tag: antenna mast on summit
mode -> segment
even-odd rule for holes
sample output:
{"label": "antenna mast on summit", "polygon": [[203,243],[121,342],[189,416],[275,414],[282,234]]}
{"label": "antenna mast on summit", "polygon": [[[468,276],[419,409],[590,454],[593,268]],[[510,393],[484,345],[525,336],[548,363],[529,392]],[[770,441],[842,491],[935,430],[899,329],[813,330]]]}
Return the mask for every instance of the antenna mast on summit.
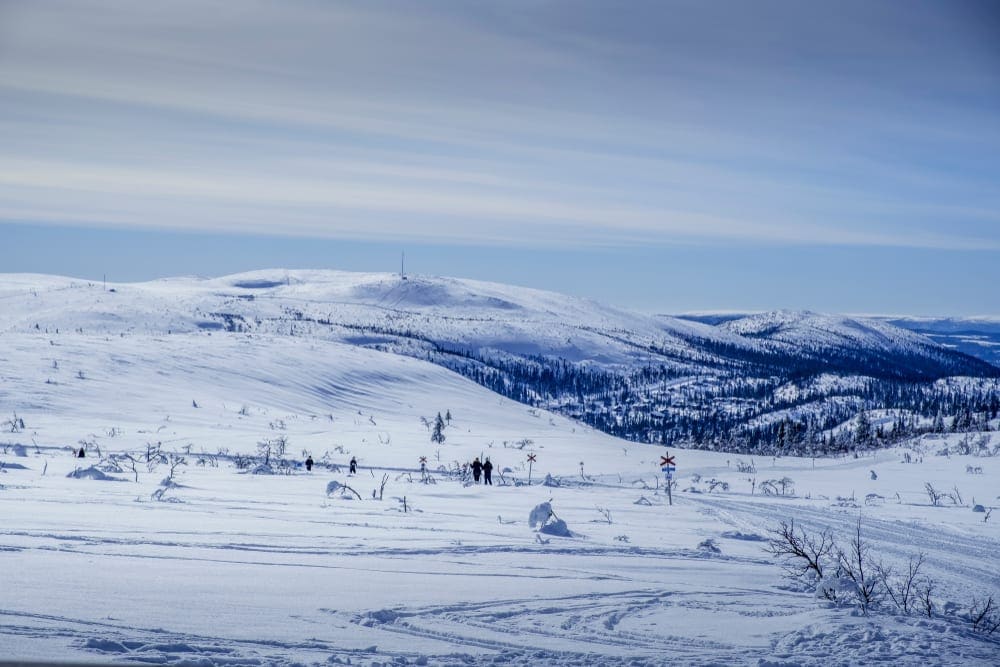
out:
{"label": "antenna mast on summit", "polygon": [[406,280],[405,269],[405,251],[403,251],[401,255],[401,264],[400,275],[402,280]]}

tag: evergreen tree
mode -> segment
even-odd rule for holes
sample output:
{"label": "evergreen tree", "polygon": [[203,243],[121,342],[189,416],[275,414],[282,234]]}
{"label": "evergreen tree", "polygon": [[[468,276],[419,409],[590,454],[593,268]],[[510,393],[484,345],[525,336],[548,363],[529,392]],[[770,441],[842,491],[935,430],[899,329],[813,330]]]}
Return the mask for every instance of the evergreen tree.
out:
{"label": "evergreen tree", "polygon": [[440,413],[438,413],[434,424],[431,436],[431,441],[436,444],[440,444],[444,442],[446,438],[443,432],[445,425],[444,421]]}
{"label": "evergreen tree", "polygon": [[870,442],[872,437],[872,424],[865,411],[860,411],[857,416],[855,427],[855,442],[862,444],[866,444]]}
{"label": "evergreen tree", "polygon": [[933,425],[933,431],[937,433],[941,433],[945,431],[944,420],[942,414],[939,410],[934,420]]}

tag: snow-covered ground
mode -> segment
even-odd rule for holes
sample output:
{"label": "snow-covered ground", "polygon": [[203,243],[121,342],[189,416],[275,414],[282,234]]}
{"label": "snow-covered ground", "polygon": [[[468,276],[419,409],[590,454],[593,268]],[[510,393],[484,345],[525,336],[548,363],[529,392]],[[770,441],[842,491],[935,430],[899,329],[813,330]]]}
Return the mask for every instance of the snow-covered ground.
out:
{"label": "snow-covered ground", "polygon": [[[617,440],[566,419],[511,402],[437,366],[418,360],[323,340],[214,332],[162,335],[86,335],[64,330],[61,334],[4,333],[0,350],[0,423],[9,420],[0,439],[0,652],[5,659],[180,664],[449,664],[562,665],[749,664],[757,665],[900,664],[997,664],[1000,645],[957,617],[973,597],[998,593],[998,522],[972,510],[971,504],[997,505],[1000,458],[935,455],[964,436],[922,442],[871,457],[833,460],[756,459],[754,474],[737,470],[752,460],[728,454],[675,450],[678,484],[668,505],[659,465],[664,449]],[[831,529],[845,545],[860,516],[863,535],[881,559],[899,566],[922,551],[939,606],[934,618],[879,612],[866,617],[853,608],[817,600],[806,587],[791,582],[766,548],[769,530],[790,519],[810,530]],[[296,463],[309,452],[319,463],[311,473],[297,467],[288,475],[255,475],[236,469],[234,456],[283,437]],[[497,467],[493,487],[465,483],[451,471],[477,457],[489,456]],[[547,501],[572,536],[540,533],[528,523],[533,508]],[[134,471],[126,460],[119,472],[90,470],[103,456],[126,451],[139,459]],[[962,493],[962,503],[931,507],[924,483]],[[149,447],[185,458],[167,486],[170,463],[146,464]],[[439,413],[452,416],[444,444],[432,444],[427,425]],[[788,477],[795,485],[785,496],[762,495],[760,482]],[[427,457],[430,484],[419,473],[419,457]],[[361,466],[354,476],[345,467],[353,455]],[[82,441],[87,458],[72,457]]]}

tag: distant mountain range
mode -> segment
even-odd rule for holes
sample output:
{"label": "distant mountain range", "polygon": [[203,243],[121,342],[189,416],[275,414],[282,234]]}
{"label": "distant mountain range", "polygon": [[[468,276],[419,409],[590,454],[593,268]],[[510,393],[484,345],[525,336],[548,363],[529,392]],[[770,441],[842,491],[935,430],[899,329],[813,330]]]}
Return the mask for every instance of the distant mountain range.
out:
{"label": "distant mountain range", "polygon": [[[210,279],[178,278],[143,283],[107,285],[51,276],[0,274],[0,331],[147,336],[182,334],[318,338],[433,361],[507,397],[573,417],[611,434],[635,440],[750,451],[828,450],[873,443],[917,429],[983,425],[1000,409],[996,358],[966,352],[993,348],[954,320],[856,318],[788,310],[749,315],[647,316],[587,300],[521,287],[449,278],[337,272],[271,270]],[[861,429],[846,425],[864,412]]]}
{"label": "distant mountain range", "polygon": [[[884,322],[925,336],[943,346],[986,361],[995,366],[1000,365],[1000,318],[969,317],[965,318],[943,317],[939,318],[927,317],[886,317],[868,316],[865,320]],[[698,314],[684,314],[676,317],[714,325],[721,325],[731,321],[750,317],[750,314],[724,314],[700,313]]]}

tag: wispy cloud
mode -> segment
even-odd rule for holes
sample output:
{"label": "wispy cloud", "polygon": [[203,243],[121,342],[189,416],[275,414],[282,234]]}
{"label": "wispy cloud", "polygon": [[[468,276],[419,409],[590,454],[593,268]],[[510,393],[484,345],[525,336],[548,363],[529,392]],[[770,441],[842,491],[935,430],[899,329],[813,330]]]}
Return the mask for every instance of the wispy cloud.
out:
{"label": "wispy cloud", "polygon": [[[330,238],[418,238],[445,242],[557,245],[740,242],[888,246],[954,249],[997,249],[1000,188],[997,53],[975,29],[975,17],[934,6],[847,5],[846,18],[814,17],[796,3],[708,9],[689,4],[636,3],[613,11],[609,4],[470,4],[258,3],[7,3],[0,8],[0,220],[281,234]],[[928,48],[919,38],[943,19],[945,47]]]}

